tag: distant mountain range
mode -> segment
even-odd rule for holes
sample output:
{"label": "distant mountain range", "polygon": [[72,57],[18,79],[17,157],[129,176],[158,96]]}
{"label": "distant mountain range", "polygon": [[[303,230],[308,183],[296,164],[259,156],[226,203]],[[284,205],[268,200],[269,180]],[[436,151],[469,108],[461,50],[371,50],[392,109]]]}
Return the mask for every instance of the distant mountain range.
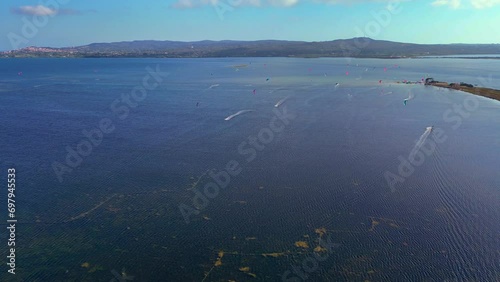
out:
{"label": "distant mountain range", "polygon": [[208,40],[192,42],[168,41],[158,41],[152,40],[106,43],[94,43],[87,45],[75,47],[56,48],[44,47],[29,47],[0,53],[0,57],[131,57],[184,58],[207,57],[348,57],[371,58],[400,58],[422,56],[458,55],[483,54],[500,54],[500,44],[416,44],[377,40],[365,38],[340,39],[331,41],[313,42],[274,40],[246,41],[212,41]]}

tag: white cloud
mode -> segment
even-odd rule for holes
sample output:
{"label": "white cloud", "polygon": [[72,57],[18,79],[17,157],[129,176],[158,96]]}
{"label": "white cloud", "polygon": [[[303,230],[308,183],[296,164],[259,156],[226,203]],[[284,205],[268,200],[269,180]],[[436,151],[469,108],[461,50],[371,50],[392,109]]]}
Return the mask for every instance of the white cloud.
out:
{"label": "white cloud", "polygon": [[[203,6],[208,5],[227,5],[231,7],[248,6],[254,6],[258,7],[263,6],[290,7],[295,5],[301,2],[307,2],[305,1],[327,4],[352,4],[368,2],[379,2],[381,3],[389,1],[387,0],[178,0],[170,7],[177,8],[194,8]],[[410,0],[398,0],[401,2],[412,1]]]}
{"label": "white cloud", "polygon": [[298,0],[268,0],[269,3],[274,6],[280,6],[287,7],[292,6],[298,3],[300,1]]}
{"label": "white cloud", "polygon": [[178,1],[174,3],[170,6],[174,8],[179,8],[183,9],[188,8],[195,8],[200,6],[209,5],[213,5],[217,4],[218,1],[216,0],[176,0]]}
{"label": "white cloud", "polygon": [[[346,4],[377,3],[386,3],[390,0],[176,0],[176,2],[171,5],[171,7],[184,9],[195,8],[210,5],[215,5],[228,6],[234,8],[243,6],[266,7],[264,6],[286,7],[290,7],[298,4],[302,2],[311,2],[321,4]],[[463,8],[466,1],[468,6],[472,6],[472,8],[479,9],[488,8],[500,4],[500,0],[433,0],[430,5],[437,7],[448,7],[454,9]],[[392,0],[396,2],[409,2],[413,0]]]}
{"label": "white cloud", "polygon": [[492,6],[500,4],[500,0],[471,0],[471,3],[474,8],[480,9],[492,7]]}
{"label": "white cloud", "polygon": [[[354,4],[372,2],[382,2],[386,3],[389,1],[385,0],[314,0],[314,2],[317,2],[331,4]],[[400,0],[396,2],[402,2],[408,1],[410,0]],[[395,2],[397,1],[393,1]]]}
{"label": "white cloud", "polygon": [[[500,0],[470,0],[468,1],[472,7],[476,9],[480,9],[489,8],[500,4]],[[463,7],[462,2],[461,0],[435,0],[435,1],[431,3],[431,5],[439,7],[440,6],[447,6],[452,8],[455,9]]]}
{"label": "white cloud", "polygon": [[48,16],[55,15],[58,11],[44,6],[42,5],[38,5],[36,6],[23,6],[16,8],[13,9],[13,12],[19,14],[27,15]]}
{"label": "white cloud", "polygon": [[[264,6],[291,7],[301,2],[310,2],[326,4],[354,4],[370,2],[386,3],[390,0],[178,0],[170,7],[177,8],[194,8],[203,6],[208,5],[227,5],[231,7],[248,6],[255,6],[257,7]],[[398,2],[407,2],[413,0],[392,0]]]}
{"label": "white cloud", "polygon": [[436,6],[448,6],[454,9],[460,8],[461,6],[461,0],[437,0],[433,2],[432,1],[431,5]]}
{"label": "white cloud", "polygon": [[[184,9],[191,8],[195,8],[208,5],[219,5],[224,6],[226,5],[231,7],[248,6],[261,6],[261,0],[178,0],[174,3],[170,7]],[[286,2],[297,2],[300,0],[263,0],[269,2],[275,2],[274,5],[279,6],[285,6]]]}

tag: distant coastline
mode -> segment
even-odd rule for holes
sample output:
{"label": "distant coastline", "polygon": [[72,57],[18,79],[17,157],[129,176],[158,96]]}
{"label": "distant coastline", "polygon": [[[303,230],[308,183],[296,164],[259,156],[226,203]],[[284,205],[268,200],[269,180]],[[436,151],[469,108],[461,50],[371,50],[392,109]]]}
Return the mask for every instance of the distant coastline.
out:
{"label": "distant coastline", "polygon": [[456,54],[458,55],[454,55],[434,56],[420,56],[416,58],[420,59],[500,59],[500,54],[468,54],[470,55]]}
{"label": "distant coastline", "polygon": [[500,59],[500,44],[420,44],[396,42],[360,37],[360,38],[340,39],[329,41],[313,42],[277,40],[239,41],[230,40],[216,41],[209,40],[190,42],[149,40],[105,43],[94,43],[82,46],[57,48],[32,46],[15,50],[0,52],[0,58],[31,58],[35,57],[54,58],[210,58],[233,57],[262,57],[333,58],[347,57],[356,58],[378,58],[382,59],[425,58],[430,56],[447,58],[451,56],[459,58],[476,59]]}
{"label": "distant coastline", "polygon": [[453,83],[443,82],[431,80],[431,81],[426,82],[426,85],[449,89],[453,90],[457,90],[467,92],[476,95],[481,96],[500,101],[500,90],[489,88],[473,86],[473,85],[461,82],[462,83]]}

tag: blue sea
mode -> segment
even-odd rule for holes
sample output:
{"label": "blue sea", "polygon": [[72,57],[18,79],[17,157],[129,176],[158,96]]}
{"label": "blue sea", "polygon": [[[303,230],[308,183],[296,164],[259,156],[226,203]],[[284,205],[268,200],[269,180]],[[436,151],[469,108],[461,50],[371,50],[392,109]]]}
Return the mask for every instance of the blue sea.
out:
{"label": "blue sea", "polygon": [[[422,85],[425,78],[500,89],[500,60],[485,59],[428,58],[424,59],[280,58],[211,58],[199,59],[0,59],[0,137],[1,223],[0,244],[3,256],[0,281],[421,281],[500,281],[500,102],[463,92]],[[7,272],[7,168],[16,170],[16,276]]]}

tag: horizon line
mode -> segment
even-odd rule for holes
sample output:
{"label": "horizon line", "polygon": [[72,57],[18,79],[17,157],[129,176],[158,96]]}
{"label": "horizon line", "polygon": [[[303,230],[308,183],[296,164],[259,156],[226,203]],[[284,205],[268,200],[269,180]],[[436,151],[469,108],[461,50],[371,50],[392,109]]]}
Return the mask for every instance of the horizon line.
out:
{"label": "horizon line", "polygon": [[38,48],[50,48],[54,49],[73,48],[87,46],[93,44],[107,44],[116,43],[139,42],[151,41],[158,42],[171,42],[190,43],[205,42],[203,41],[220,42],[228,41],[239,42],[247,42],[270,41],[300,42],[309,43],[316,43],[329,42],[343,40],[368,39],[374,41],[383,41],[387,42],[408,44],[421,45],[496,45],[500,43],[462,43],[458,42],[452,43],[419,43],[409,42],[395,41],[383,39],[375,39],[368,37],[353,37],[351,38],[341,38],[329,40],[311,41],[301,40],[279,39],[264,39],[248,40],[226,39],[217,40],[209,39],[203,39],[191,41],[173,40],[163,39],[165,40],[157,39],[143,39],[114,41],[100,42],[93,42],[80,45],[57,47],[34,45],[24,47],[17,49],[0,50],[0,52],[6,52],[20,50],[33,47]]}

